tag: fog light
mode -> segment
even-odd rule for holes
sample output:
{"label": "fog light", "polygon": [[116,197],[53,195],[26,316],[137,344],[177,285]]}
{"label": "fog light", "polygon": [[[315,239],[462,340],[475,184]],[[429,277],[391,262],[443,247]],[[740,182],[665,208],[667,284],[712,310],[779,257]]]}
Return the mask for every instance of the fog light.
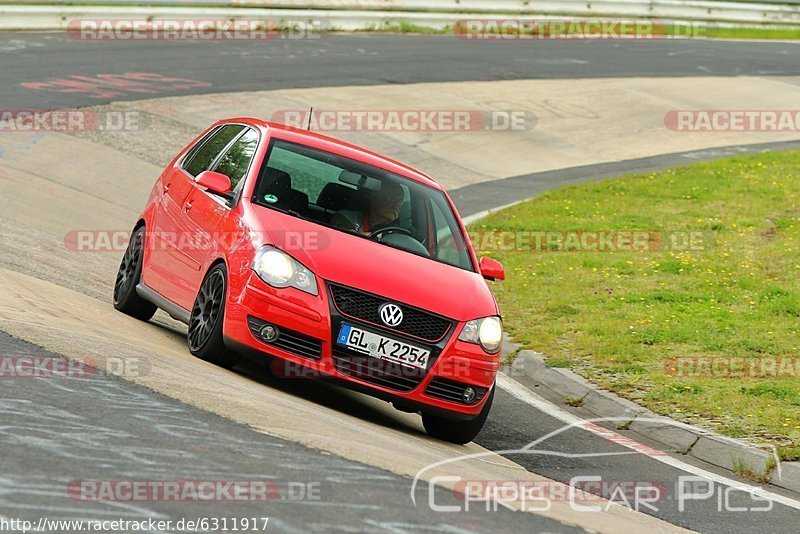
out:
{"label": "fog light", "polygon": [[462,397],[465,403],[471,403],[475,400],[476,396],[476,392],[474,388],[470,387],[466,387],[463,392]]}
{"label": "fog light", "polygon": [[265,325],[260,329],[259,334],[262,339],[267,342],[272,342],[276,340],[279,333],[278,329],[271,325]]}

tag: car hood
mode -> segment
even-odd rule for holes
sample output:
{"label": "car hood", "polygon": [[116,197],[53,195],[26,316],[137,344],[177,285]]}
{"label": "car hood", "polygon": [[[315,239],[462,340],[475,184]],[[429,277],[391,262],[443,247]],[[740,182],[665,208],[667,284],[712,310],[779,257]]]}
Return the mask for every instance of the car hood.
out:
{"label": "car hood", "polygon": [[271,244],[290,254],[324,280],[358,289],[460,321],[498,314],[496,303],[483,277],[479,274],[396,249],[353,235],[329,228],[266,208],[253,206]]}

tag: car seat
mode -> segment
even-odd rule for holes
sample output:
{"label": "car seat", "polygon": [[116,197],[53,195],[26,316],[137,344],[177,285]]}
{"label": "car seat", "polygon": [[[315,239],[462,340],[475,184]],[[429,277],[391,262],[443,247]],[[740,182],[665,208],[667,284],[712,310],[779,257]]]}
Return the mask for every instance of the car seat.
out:
{"label": "car seat", "polygon": [[[309,199],[307,194],[292,188],[291,176],[286,172],[273,167],[267,167],[257,189],[255,197],[259,203],[265,203],[277,206],[282,209],[295,211],[299,213],[307,211]],[[276,199],[271,202],[265,198],[269,196]]]}

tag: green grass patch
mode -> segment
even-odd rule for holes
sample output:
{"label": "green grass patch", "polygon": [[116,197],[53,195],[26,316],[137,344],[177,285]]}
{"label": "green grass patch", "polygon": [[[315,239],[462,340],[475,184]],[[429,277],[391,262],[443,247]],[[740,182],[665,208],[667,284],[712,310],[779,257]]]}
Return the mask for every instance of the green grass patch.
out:
{"label": "green grass patch", "polygon": [[546,360],[547,366],[553,368],[568,368],[570,364],[568,360],[563,358],[551,357]]}
{"label": "green grass patch", "polygon": [[[760,39],[793,40],[800,39],[800,27],[761,27],[755,26],[732,28],[699,23],[693,26],[677,24],[657,25],[652,30],[653,39]],[[358,31],[409,34],[464,36],[465,30],[463,26],[452,26],[448,25],[438,28],[420,25],[404,19],[388,19],[379,24],[371,24]],[[487,27],[484,32],[488,36],[495,35],[526,38],[531,36],[531,32],[510,30],[499,26],[494,32],[491,27]],[[579,26],[572,36],[569,31],[563,30],[552,35],[546,32],[539,38],[548,39],[577,39],[581,34],[583,26]],[[505,18],[488,15],[484,17],[475,17],[479,20],[485,19],[490,20]],[[514,20],[531,21],[531,17],[514,18]],[[642,35],[646,37],[649,33],[643,32]],[[544,20],[539,21],[546,25]]]}
{"label": "green grass patch", "polygon": [[[470,231],[530,236],[533,231],[578,236],[588,232],[642,232],[648,236],[647,246],[603,251],[530,244],[511,250],[498,246],[478,252],[504,262],[508,280],[493,284],[508,330],[517,342],[547,355],[552,367],[568,367],[608,389],[639,402],[660,413],[707,426],[729,436],[753,438],[792,450],[800,445],[800,203],[800,151],[733,158],[671,170],[564,188],[496,213],[470,227]],[[695,358],[747,361],[749,372],[726,374],[718,369],[694,374],[672,362]]]}
{"label": "green grass patch", "polygon": [[567,396],[566,398],[565,396],[565,404],[566,404],[573,407],[579,407],[583,405],[583,399],[584,398],[580,397]]}
{"label": "green grass patch", "polygon": [[735,459],[733,463],[733,469],[734,473],[741,477],[760,484],[765,484],[769,483],[769,479],[772,469],[768,467],[764,473],[757,472],[748,466],[743,460]]}
{"label": "green grass patch", "polygon": [[[650,34],[646,31],[641,34],[644,38],[651,34],[653,39],[692,38],[750,39],[767,40],[800,40],[800,27],[723,27],[699,24],[694,26],[675,24],[655,25]],[[452,26],[448,25],[438,28],[416,24],[405,19],[387,19],[379,24],[371,24],[359,31],[407,34],[464,36],[466,30],[461,26]],[[576,39],[583,36],[584,27],[579,23],[575,30],[570,32],[568,28],[552,32],[544,31],[541,35],[537,33],[537,37],[543,39]],[[517,38],[531,38],[531,31],[518,31],[500,26],[494,28],[487,26],[483,32],[486,36],[499,35]],[[480,20],[484,19],[492,20],[505,18],[488,15],[484,17],[472,17]],[[513,19],[527,21],[534,20],[530,17],[513,18]],[[542,19],[540,23],[548,27],[546,22]],[[471,17],[464,16],[465,21]]]}
{"label": "green grass patch", "polygon": [[800,447],[778,447],[778,455],[782,461],[800,461]]}
{"label": "green grass patch", "polygon": [[745,39],[763,39],[786,40],[793,40],[800,39],[800,28],[766,28],[748,27],[738,28],[710,27],[704,30],[705,37],[712,38]]}
{"label": "green grass patch", "polygon": [[401,20],[386,20],[379,24],[373,24],[366,27],[361,31],[372,32],[379,32],[405,34],[438,35],[452,34],[453,30],[450,26],[439,28],[415,24],[407,20],[399,19]]}

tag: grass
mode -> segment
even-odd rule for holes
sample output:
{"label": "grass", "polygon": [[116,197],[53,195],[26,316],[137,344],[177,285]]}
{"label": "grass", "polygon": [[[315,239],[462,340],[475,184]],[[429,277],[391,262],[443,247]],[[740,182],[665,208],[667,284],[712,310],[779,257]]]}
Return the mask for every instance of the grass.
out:
{"label": "grass", "polygon": [[565,398],[565,404],[566,404],[573,407],[578,407],[582,406],[583,402],[583,398],[580,397],[568,396],[566,397]]}
{"label": "grass", "polygon": [[800,447],[778,447],[778,454],[781,460],[786,461],[800,461]]}
{"label": "grass", "polygon": [[747,466],[745,462],[739,459],[735,459],[734,462],[733,469],[734,473],[741,477],[759,484],[765,484],[769,483],[771,473],[774,468],[774,463],[771,468],[768,467],[763,473],[759,473]]}
{"label": "grass", "polygon": [[[513,340],[547,355],[551,367],[567,367],[608,389],[658,412],[729,435],[778,445],[781,458],[796,458],[800,449],[800,193],[800,152],[786,152],[728,159],[683,168],[560,189],[489,216],[470,228],[471,234],[498,235],[526,236],[532,230],[556,233],[625,230],[649,232],[649,245],[629,251],[552,250],[550,245],[513,251],[473,237],[477,248],[506,264],[507,281],[493,285]],[[659,235],[679,236],[702,236],[690,247],[659,246]],[[703,367],[675,362],[721,362],[724,366],[735,361],[757,372],[728,372],[735,367]]]}
{"label": "grass", "polygon": [[737,28],[715,27],[708,27],[705,32],[705,37],[712,38],[747,39],[764,39],[787,40],[795,40],[800,39],[800,28],[763,28],[749,27]]}
{"label": "grass", "polygon": [[448,26],[437,28],[416,24],[406,20],[384,20],[380,25],[372,24],[360,31],[373,32],[380,32],[406,34],[439,35],[452,34],[452,27]]}
{"label": "grass", "polygon": [[[723,27],[699,23],[695,26],[683,25],[667,25],[656,28],[656,38],[701,38],[779,40],[795,40],[800,39],[800,28],[794,27]],[[463,30],[449,25],[438,28],[415,24],[406,20],[388,19],[380,24],[374,24],[366,27],[360,31],[408,34],[435,35],[454,35],[454,32],[461,34]],[[517,33],[504,31],[501,27],[498,32],[487,32],[508,35]],[[483,16],[476,19],[503,19],[504,17]],[[532,20],[532,17],[522,17],[518,20]]]}

